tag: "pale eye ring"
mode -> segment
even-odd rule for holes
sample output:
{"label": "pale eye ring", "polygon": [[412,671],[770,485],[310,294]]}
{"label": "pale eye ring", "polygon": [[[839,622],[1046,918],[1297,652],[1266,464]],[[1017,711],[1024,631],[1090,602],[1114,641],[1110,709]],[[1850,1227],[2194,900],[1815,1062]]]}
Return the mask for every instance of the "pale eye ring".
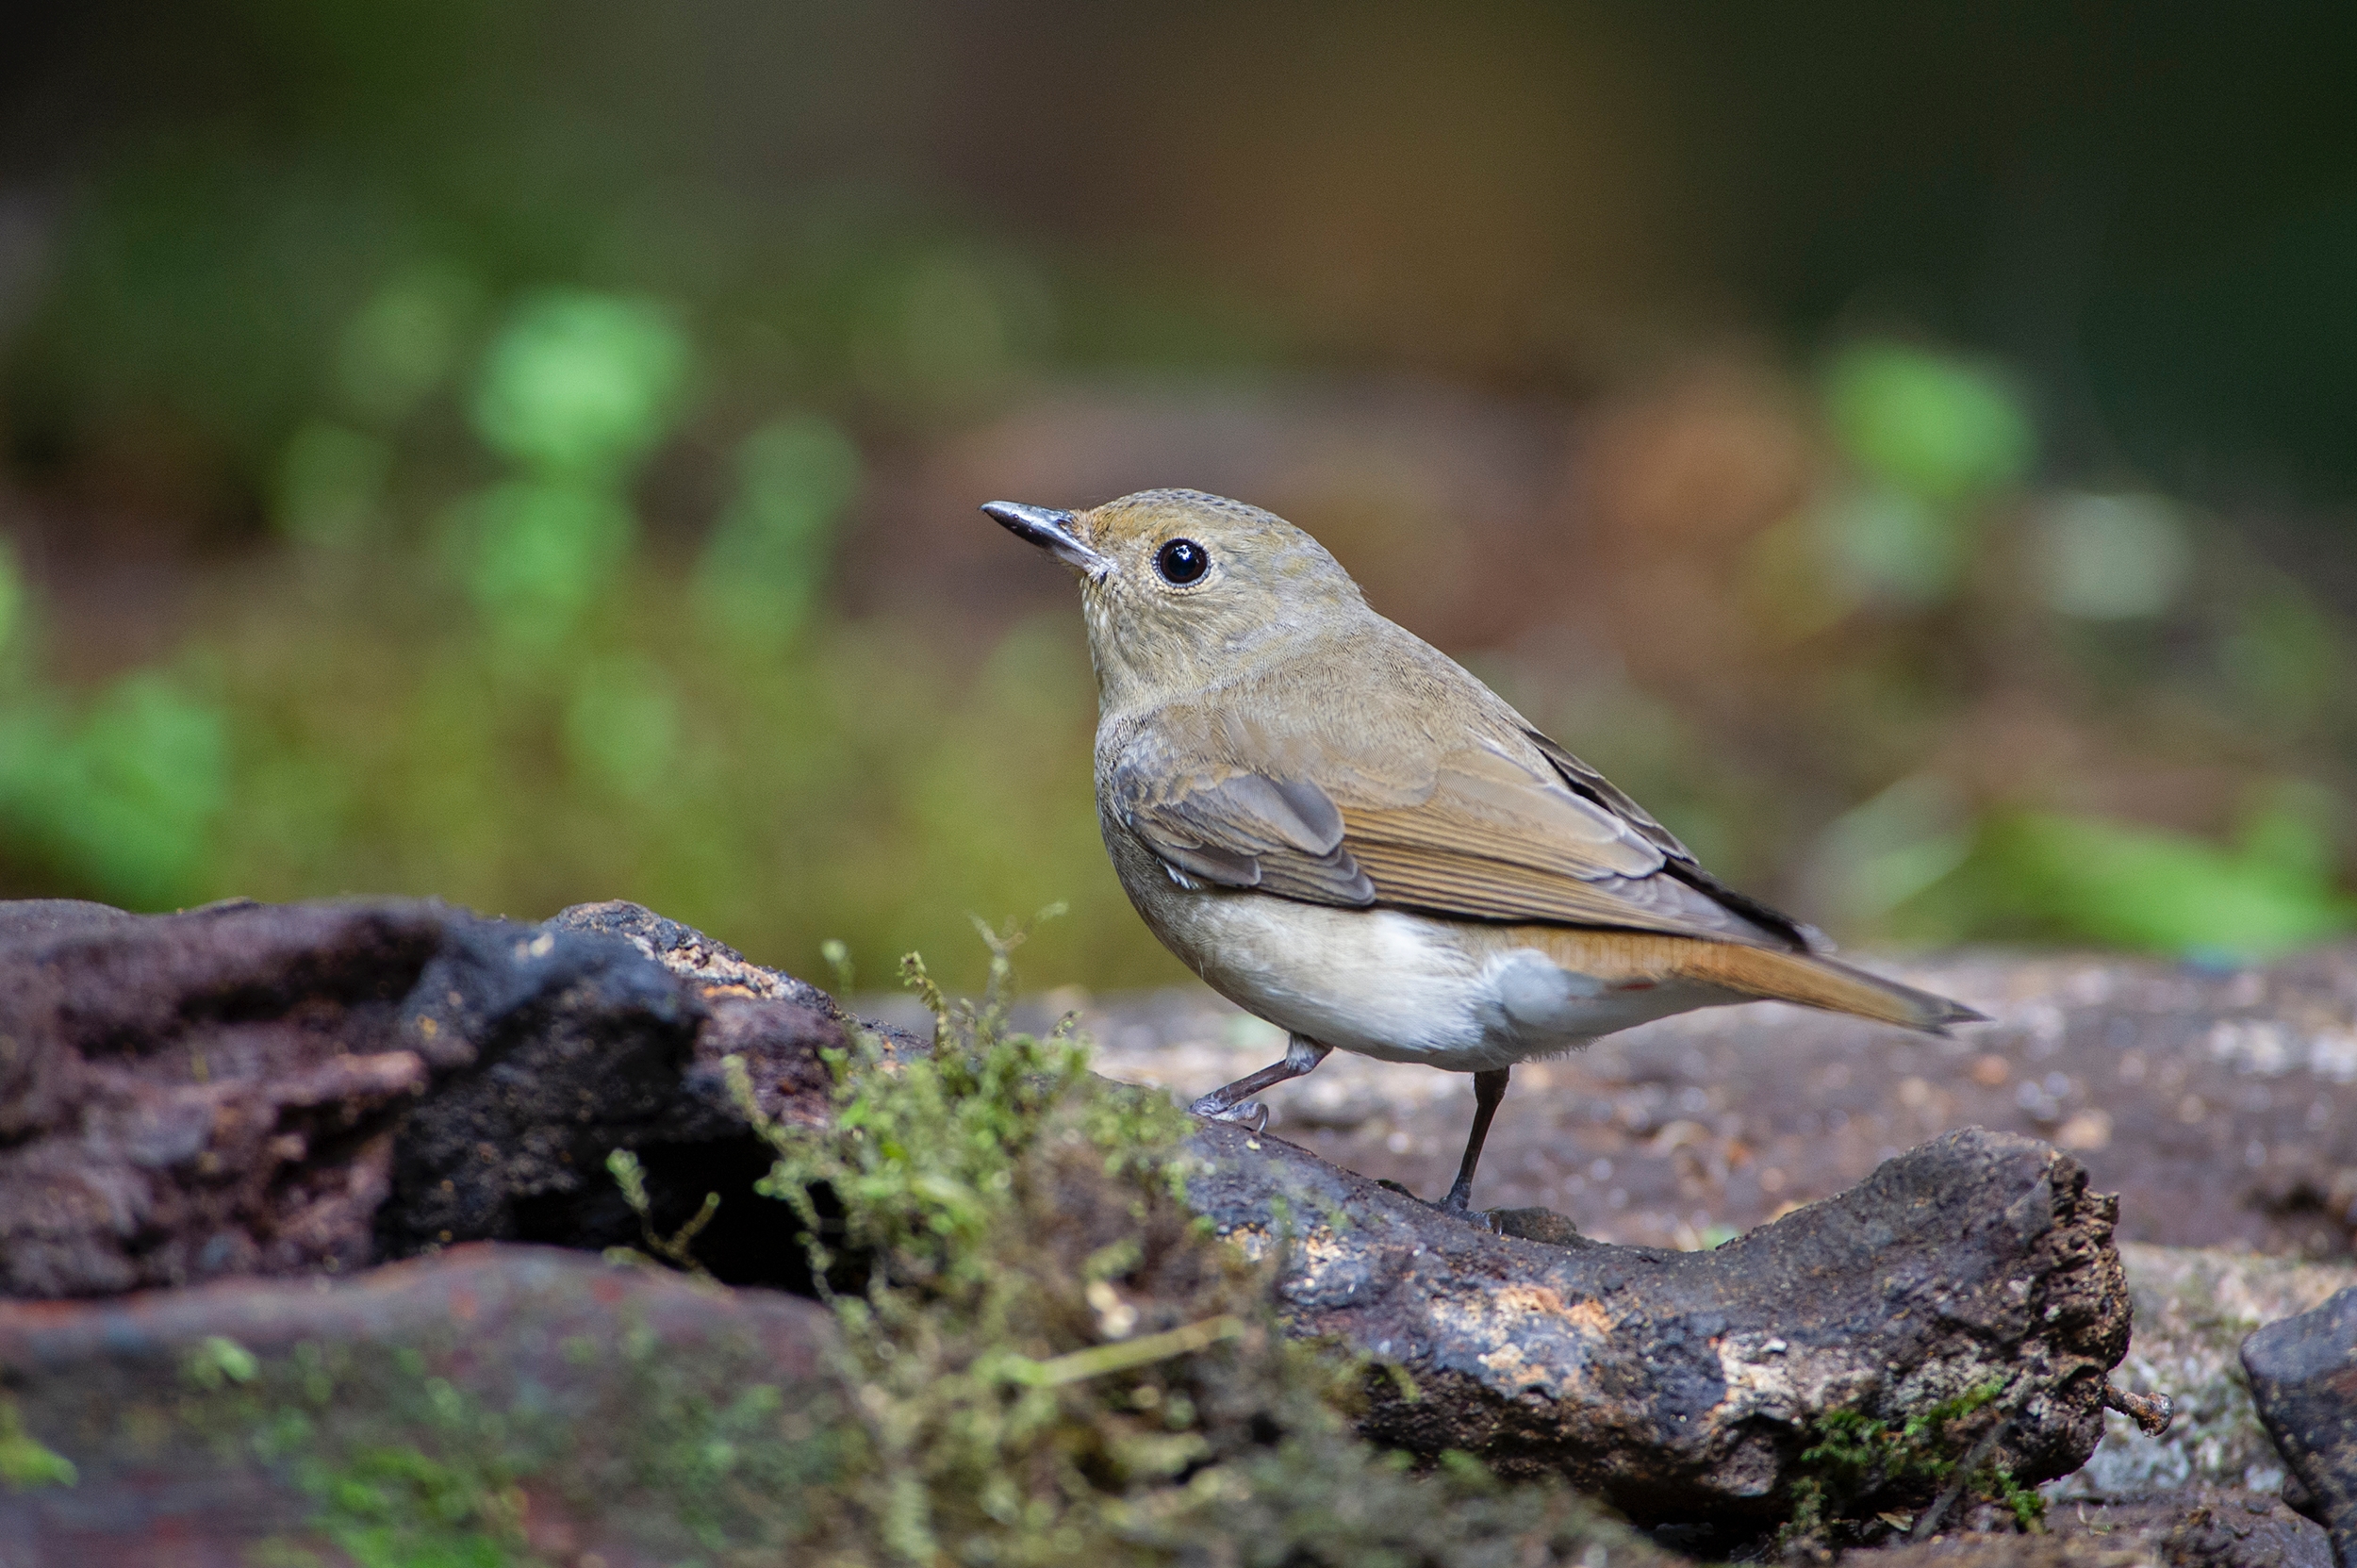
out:
{"label": "pale eye ring", "polygon": [[1201,579],[1210,568],[1211,558],[1207,550],[1192,539],[1175,538],[1162,545],[1155,555],[1156,571],[1164,581],[1178,586],[1188,586]]}

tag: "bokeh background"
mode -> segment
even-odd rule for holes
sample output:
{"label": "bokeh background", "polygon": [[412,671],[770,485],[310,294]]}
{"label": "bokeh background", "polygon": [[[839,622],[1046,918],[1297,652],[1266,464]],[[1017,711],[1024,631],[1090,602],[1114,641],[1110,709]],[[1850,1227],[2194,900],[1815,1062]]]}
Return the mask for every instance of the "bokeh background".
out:
{"label": "bokeh background", "polygon": [[99,0],[16,17],[0,75],[0,890],[167,909],[219,898],[417,892],[529,918],[586,898],[635,898],[806,974],[835,937],[871,984],[910,947],[968,981],[984,956],[968,925],[1068,902],[1025,956],[1034,984],[1143,985],[1176,978],[1105,868],[1088,796],[1093,690],[1069,583],[974,512],[985,498],[1078,505],[1159,484],[1234,493],[1315,531],[1390,614],[1460,657],[1654,809],[1725,875],[1859,943],[2072,942],[2227,960],[2279,952],[2351,927],[2357,845],[2357,11],[2319,5],[1321,6],[383,0]]}

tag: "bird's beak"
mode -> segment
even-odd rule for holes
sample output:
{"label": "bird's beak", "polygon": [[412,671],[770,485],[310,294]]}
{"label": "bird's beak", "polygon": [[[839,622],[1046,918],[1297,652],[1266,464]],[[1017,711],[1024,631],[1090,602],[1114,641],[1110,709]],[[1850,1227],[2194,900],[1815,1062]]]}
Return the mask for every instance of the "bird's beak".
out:
{"label": "bird's beak", "polygon": [[983,504],[981,509],[1018,536],[1051,553],[1093,578],[1101,578],[1113,569],[1113,562],[1083,542],[1076,532],[1077,515],[1071,512],[1008,502],[994,502]]}

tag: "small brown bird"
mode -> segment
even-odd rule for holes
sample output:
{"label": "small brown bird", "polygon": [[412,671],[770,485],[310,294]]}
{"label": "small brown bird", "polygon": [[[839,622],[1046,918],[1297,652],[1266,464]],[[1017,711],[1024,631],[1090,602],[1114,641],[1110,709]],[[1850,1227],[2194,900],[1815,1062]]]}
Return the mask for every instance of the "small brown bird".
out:
{"label": "small brown bird", "polygon": [[1356,583],[1314,538],[1267,511],[1196,491],[1162,488],[1079,513],[996,501],[984,512],[1077,571],[1100,696],[1095,776],[1101,829],[1120,881],[1150,930],[1212,988],[1291,1034],[1285,1060],[1196,1099],[1195,1114],[1259,1126],[1266,1114],[1252,1096],[1313,1069],[1333,1048],[1474,1074],[1477,1110],[1446,1209],[1465,1211],[1483,1143],[1515,1062],[1558,1055],[1617,1030],[1691,1009],[1772,998],[1937,1033],[1981,1014],[1834,960],[1819,933],[1722,883],[1632,799],[1554,742],[1457,663],[1368,607]]}

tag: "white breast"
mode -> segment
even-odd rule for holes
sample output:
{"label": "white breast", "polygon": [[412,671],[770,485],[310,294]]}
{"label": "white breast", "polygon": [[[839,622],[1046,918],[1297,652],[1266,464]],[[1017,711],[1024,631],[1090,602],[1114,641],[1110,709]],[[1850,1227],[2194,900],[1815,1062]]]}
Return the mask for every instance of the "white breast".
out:
{"label": "white breast", "polygon": [[1221,993],[1261,1018],[1330,1047],[1384,1060],[1419,1062],[1455,1072],[1485,1070],[1566,1051],[1606,1033],[1675,1012],[1739,999],[1714,989],[1672,983],[1618,991],[1593,977],[1565,970],[1538,949],[1515,946],[1507,933],[1391,910],[1341,910],[1256,894],[1172,891],[1138,900],[1141,911],[1168,946]]}

